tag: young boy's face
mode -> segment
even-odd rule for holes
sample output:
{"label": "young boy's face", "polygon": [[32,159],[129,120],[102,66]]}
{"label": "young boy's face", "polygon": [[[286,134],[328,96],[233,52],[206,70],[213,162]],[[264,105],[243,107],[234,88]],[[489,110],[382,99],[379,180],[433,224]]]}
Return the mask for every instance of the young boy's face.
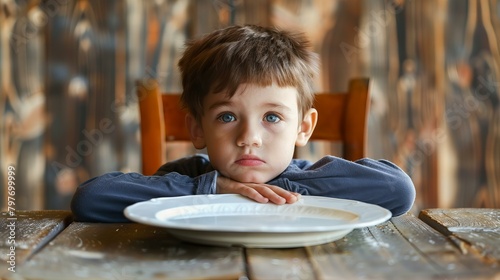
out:
{"label": "young boy's face", "polygon": [[210,94],[204,99],[203,107],[204,111],[201,121],[201,126],[193,120],[189,121],[193,143],[197,149],[206,147],[212,166],[224,176],[240,182],[264,183],[277,176],[287,168],[293,156],[295,144],[301,146],[306,144],[316,122],[316,111],[312,109],[304,114],[304,118],[299,120],[299,113],[297,101],[297,89],[290,87],[279,87],[275,85],[266,87],[251,84],[240,85],[234,97],[230,98],[224,93]]}

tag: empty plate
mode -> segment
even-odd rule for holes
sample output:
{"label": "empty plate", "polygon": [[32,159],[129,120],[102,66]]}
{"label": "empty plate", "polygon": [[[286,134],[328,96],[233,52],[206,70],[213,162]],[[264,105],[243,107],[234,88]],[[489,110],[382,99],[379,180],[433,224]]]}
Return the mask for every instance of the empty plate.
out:
{"label": "empty plate", "polygon": [[344,236],[356,228],[371,226],[384,222],[391,217],[391,212],[379,206],[351,200],[312,196],[302,196],[300,200],[293,204],[278,205],[271,203],[262,204],[236,194],[225,194],[221,195],[198,195],[175,197],[156,198],[151,200],[137,203],[126,208],[124,212],[126,217],[133,221],[145,224],[167,228],[171,234],[182,240],[209,245],[256,247],[261,248],[285,248],[315,245],[334,241]]}

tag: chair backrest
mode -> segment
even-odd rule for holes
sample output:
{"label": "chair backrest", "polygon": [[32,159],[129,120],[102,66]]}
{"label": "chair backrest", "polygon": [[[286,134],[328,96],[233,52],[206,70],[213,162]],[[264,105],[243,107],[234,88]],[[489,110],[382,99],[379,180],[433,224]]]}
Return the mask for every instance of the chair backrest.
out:
{"label": "chair backrest", "polygon": [[[347,93],[317,93],[314,106],[318,111],[318,123],[310,140],[324,140],[342,143],[342,157],[353,161],[366,156],[367,119],[369,107],[369,79],[365,78],[350,79]],[[145,79],[137,82],[137,90],[141,122],[140,120],[142,156],[142,171],[144,175],[153,175],[160,166],[166,162],[166,141],[189,141],[190,139],[185,123],[185,116],[186,112],[182,110],[179,103],[180,95],[173,93],[161,93],[157,81],[153,79]]]}

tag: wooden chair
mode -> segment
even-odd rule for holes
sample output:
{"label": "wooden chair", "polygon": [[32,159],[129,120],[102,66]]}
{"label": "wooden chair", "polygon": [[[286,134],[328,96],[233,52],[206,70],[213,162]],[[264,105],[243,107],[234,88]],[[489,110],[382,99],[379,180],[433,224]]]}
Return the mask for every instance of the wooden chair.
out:
{"label": "wooden chair", "polygon": [[[319,114],[317,126],[310,140],[326,140],[342,143],[342,157],[349,160],[356,160],[366,156],[366,145],[367,119],[369,107],[369,78],[357,78],[349,81],[348,91],[344,93],[325,93],[317,94],[314,106]],[[184,123],[185,113],[179,106],[180,94],[161,94],[157,81],[151,79],[145,79],[137,82],[137,92],[139,101],[142,155],[142,171],[144,175],[153,175],[159,167],[166,162],[166,141],[190,141],[189,135]]]}

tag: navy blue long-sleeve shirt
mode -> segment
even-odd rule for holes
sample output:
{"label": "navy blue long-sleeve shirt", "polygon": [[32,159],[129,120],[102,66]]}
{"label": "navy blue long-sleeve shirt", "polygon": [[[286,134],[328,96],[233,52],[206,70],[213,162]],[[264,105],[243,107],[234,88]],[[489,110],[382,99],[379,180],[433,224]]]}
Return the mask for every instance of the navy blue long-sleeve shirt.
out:
{"label": "navy blue long-sleeve shirt", "polygon": [[[200,194],[215,194],[218,172],[213,170],[207,155],[197,155],[170,162],[164,165],[152,176],[146,176],[136,173],[111,172],[84,182],[75,192],[71,205],[75,221],[86,222],[128,222],[123,213],[126,207],[135,203],[159,197],[169,197]],[[310,195],[349,199],[375,204],[390,210],[394,216],[404,214],[412,207],[415,197],[415,188],[409,176],[402,170],[391,162],[384,160],[362,159],[354,162],[331,156],[327,156],[314,163],[304,160],[294,159],[285,171],[267,183],[304,195]]]}

